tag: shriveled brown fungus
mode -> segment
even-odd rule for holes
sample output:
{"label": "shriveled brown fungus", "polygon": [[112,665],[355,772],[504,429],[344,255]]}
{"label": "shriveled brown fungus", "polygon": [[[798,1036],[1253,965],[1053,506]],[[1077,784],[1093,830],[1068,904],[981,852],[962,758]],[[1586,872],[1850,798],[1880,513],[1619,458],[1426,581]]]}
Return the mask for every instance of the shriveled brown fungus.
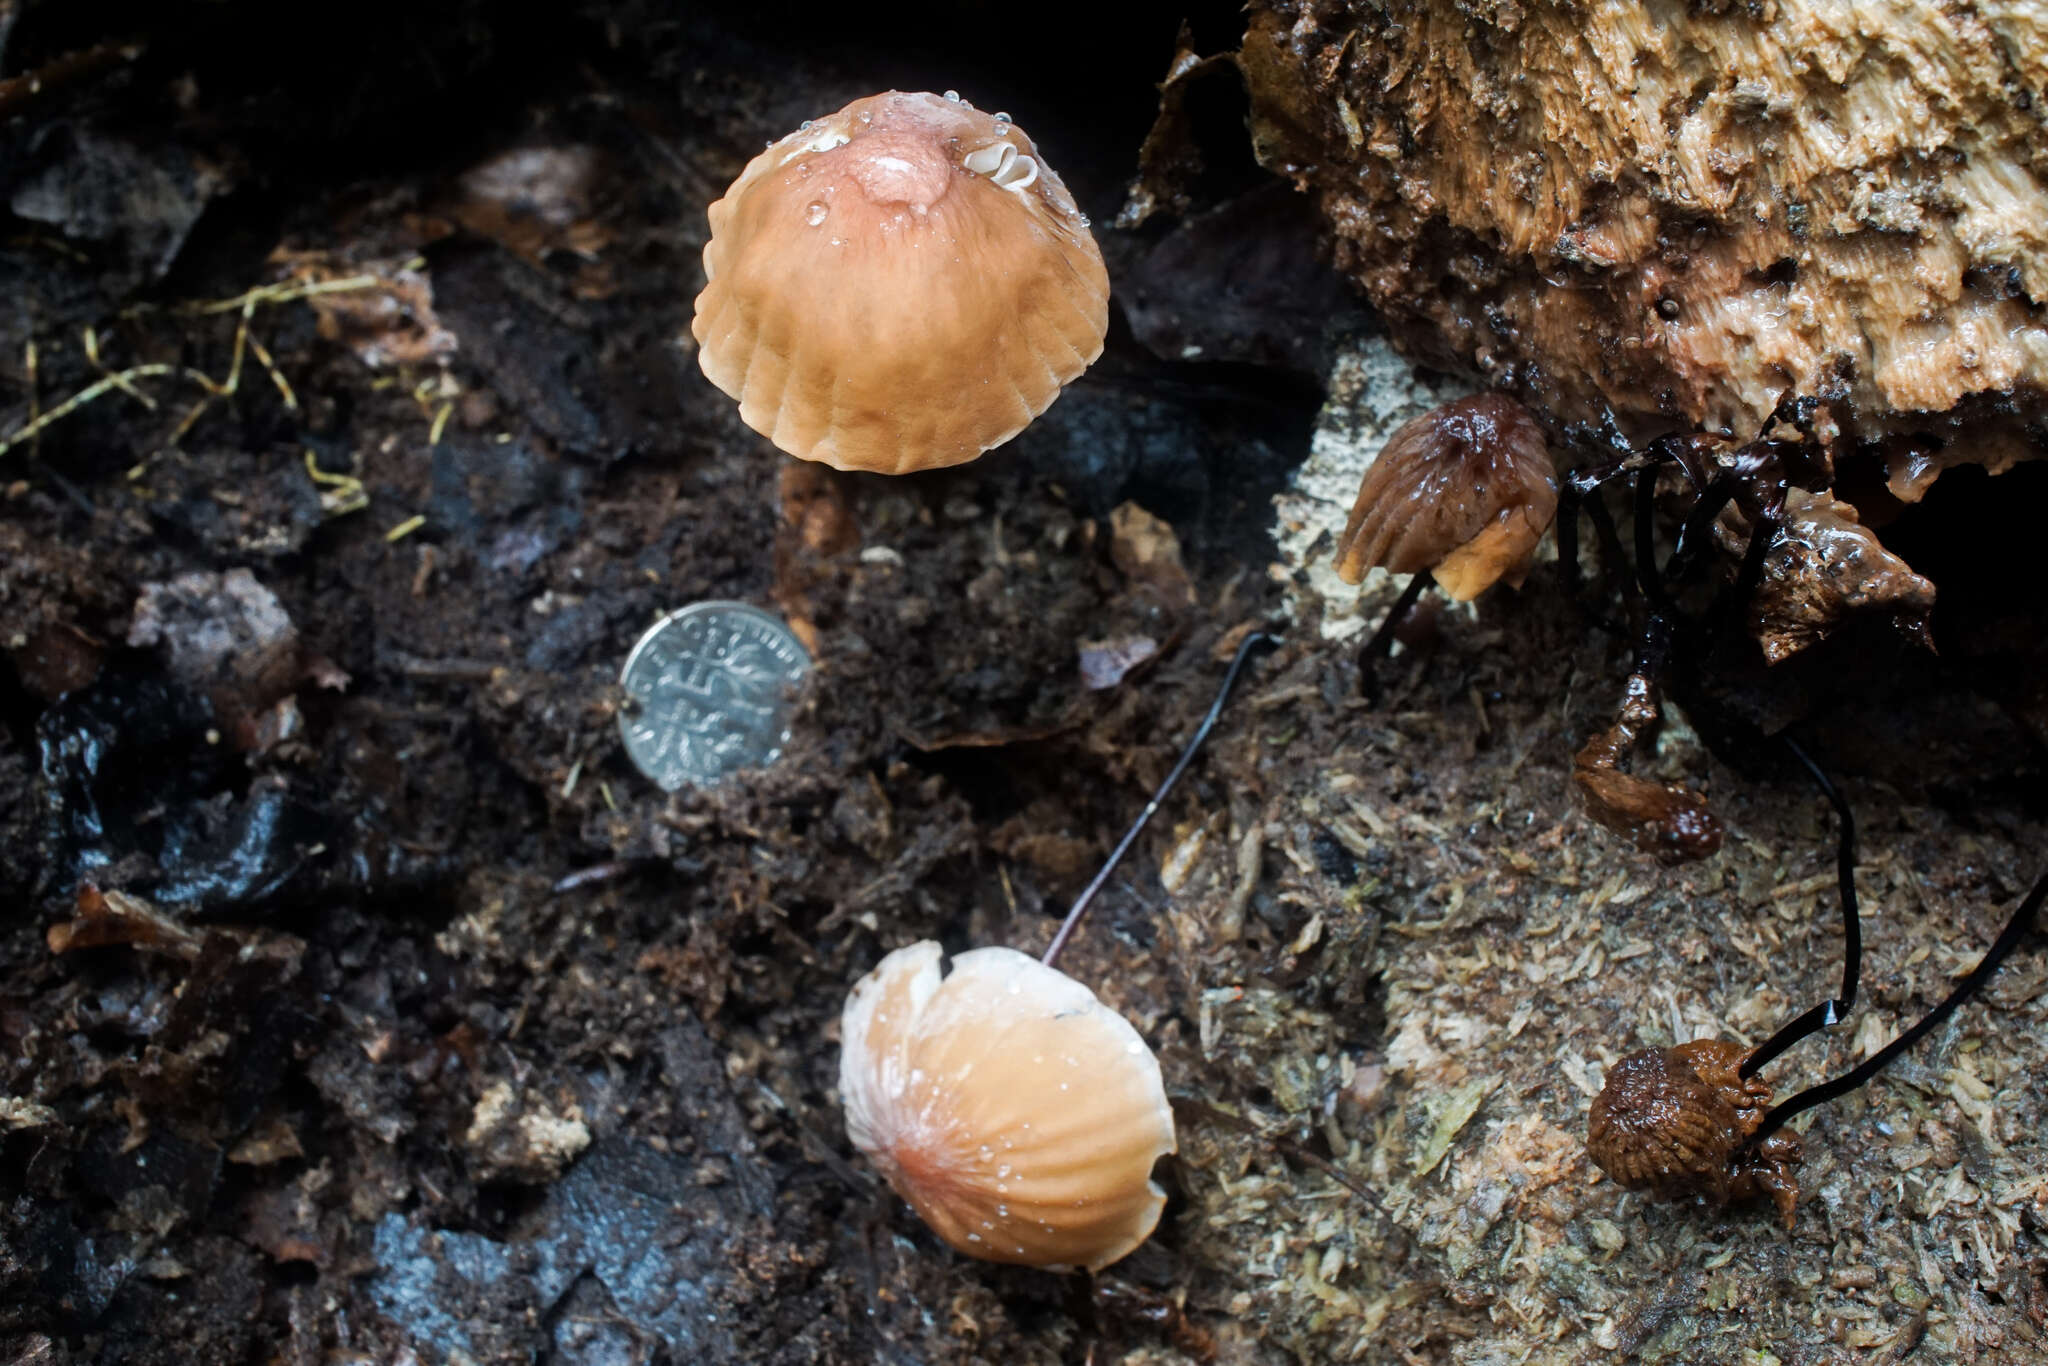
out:
{"label": "shriveled brown fungus", "polygon": [[1605,828],[1631,841],[1639,850],[1671,865],[1707,858],[1721,849],[1724,827],[1699,793],[1680,783],[1664,782],[1628,771],[1622,766],[1640,739],[1654,730],[1662,715],[1661,699],[1649,671],[1639,669],[1627,679],[1623,702],[1613,726],[1590,737],[1574,757],[1572,776],[1591,816]]}
{"label": "shriveled brown fungus", "polygon": [[1499,393],[1485,393],[1446,403],[1406,423],[1390,437],[1365,476],[1337,549],[1335,569],[1346,582],[1360,583],[1369,567],[1384,567],[1396,574],[1430,573],[1449,597],[1467,602],[1501,579],[1518,587],[1530,567],[1536,546],[1554,518],[1557,505],[1556,477],[1542,429],[1524,406]]}
{"label": "shriveled brown fungus", "polygon": [[1743,1144],[1761,1125],[1770,1106],[1770,1085],[1738,1072],[1749,1050],[1733,1042],[1708,1038],[1671,1048],[1645,1050],[1626,1056],[1609,1069],[1603,1088],[1591,1106],[1587,1143],[1589,1155],[1606,1174],[1625,1187],[1649,1190],[1661,1196],[1701,1195],[1723,1204],[1770,1196],[1788,1228],[1793,1220],[1799,1191],[1794,1169],[1802,1156],[1798,1136],[1779,1130],[1751,1148]]}
{"label": "shriveled brown fungus", "polygon": [[1176,1134],[1157,1059],[1134,1028],[1085,986],[1026,954],[1005,947],[960,953],[942,981],[939,944],[927,941],[896,950],[855,986],[843,1010],[840,1086],[850,1137],[946,1243],[975,1258],[1040,1267],[1099,1269],[1125,1256],[1152,1232],[1164,1205],[1164,1192],[1149,1178],[1156,1159],[1176,1150]]}
{"label": "shriveled brown fungus", "polygon": [[697,300],[692,328],[704,374],[740,403],[742,420],[792,455],[846,468],[896,474],[962,463],[1016,435],[1101,353],[1107,322],[1108,279],[1103,260],[1070,193],[1007,116],[984,114],[956,96],[891,91],[854,102],[769,146],[709,209],[712,235],[703,255],[708,284]]}

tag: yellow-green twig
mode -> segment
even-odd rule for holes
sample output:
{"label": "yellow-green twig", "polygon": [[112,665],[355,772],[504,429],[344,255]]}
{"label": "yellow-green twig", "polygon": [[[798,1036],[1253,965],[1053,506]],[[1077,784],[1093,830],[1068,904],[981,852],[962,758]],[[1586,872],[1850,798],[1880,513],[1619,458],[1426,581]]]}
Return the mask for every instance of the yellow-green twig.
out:
{"label": "yellow-green twig", "polygon": [[386,282],[373,273],[330,280],[294,284],[278,283],[256,286],[230,299],[201,301],[185,306],[187,311],[200,314],[215,314],[240,310],[253,310],[254,306],[288,302],[324,294],[359,291],[383,286]]}
{"label": "yellow-green twig", "polygon": [[352,474],[337,474],[323,470],[318,466],[315,454],[309,447],[304,453],[305,466],[312,481],[323,488],[320,499],[324,515],[333,518],[368,507],[369,498],[360,478]]}
{"label": "yellow-green twig", "polygon": [[[89,325],[83,328],[82,335],[84,350],[89,363],[103,374],[108,373],[108,367],[100,357],[97,330]],[[121,380],[116,386],[148,410],[155,411],[157,403],[127,380]]]}
{"label": "yellow-green twig", "polygon": [[[240,311],[227,381],[220,382],[197,370],[164,363],[150,363],[108,373],[46,411],[37,412],[32,377],[30,420],[0,441],[0,456],[25,441],[36,440],[44,430],[115,388],[121,389],[151,410],[156,403],[134,386],[133,380],[180,373],[206,391],[180,421],[168,441],[172,446],[182,439],[216,399],[236,394],[246,352],[255,354],[290,409],[298,410],[296,395],[261,342],[249,334],[250,321],[259,306],[289,302],[319,295],[366,290],[386,284],[376,275],[366,274],[324,281],[259,285],[229,299],[197,302],[183,307],[183,312],[206,315]],[[352,511],[368,502],[359,480],[351,479],[353,490],[336,489],[330,498],[340,511]],[[89,327],[84,338],[87,359],[100,367],[97,334]],[[36,357],[32,341],[27,358],[31,377],[35,374]]]}
{"label": "yellow-green twig", "polygon": [[70,415],[112,389],[124,387],[135,379],[176,373],[195,374],[178,366],[161,363],[150,363],[107,375],[82,389],[30,421],[0,441],[0,456],[24,441],[33,439],[50,426]]}
{"label": "yellow-green twig", "polygon": [[294,391],[267,350],[253,334],[248,337],[248,346],[277,388],[286,407],[293,412],[299,411],[299,404]]}

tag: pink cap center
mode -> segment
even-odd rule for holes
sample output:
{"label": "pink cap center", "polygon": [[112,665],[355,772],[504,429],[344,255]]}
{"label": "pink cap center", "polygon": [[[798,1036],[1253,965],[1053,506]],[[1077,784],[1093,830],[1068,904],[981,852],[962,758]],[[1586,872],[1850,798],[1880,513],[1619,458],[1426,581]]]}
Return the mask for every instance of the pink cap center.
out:
{"label": "pink cap center", "polygon": [[846,149],[850,173],[869,199],[878,204],[903,204],[918,209],[928,209],[947,193],[955,169],[929,138],[903,132],[880,130],[855,140]]}

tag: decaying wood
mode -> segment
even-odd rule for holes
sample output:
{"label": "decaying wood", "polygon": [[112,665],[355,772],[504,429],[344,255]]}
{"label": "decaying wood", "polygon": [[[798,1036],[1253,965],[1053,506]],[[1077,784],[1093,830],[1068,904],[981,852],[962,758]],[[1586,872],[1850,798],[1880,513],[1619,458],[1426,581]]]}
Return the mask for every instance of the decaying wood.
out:
{"label": "decaying wood", "polygon": [[2048,28],[2038,7],[2013,0],[1909,1],[1874,9],[1839,0],[1785,0],[1760,6],[1660,3],[1587,8],[1544,0],[1265,0],[1255,5],[1242,55],[1259,154],[1269,166],[1318,192],[1343,266],[1422,356],[1476,370],[1568,423],[1615,420],[1633,437],[1686,428],[1753,434],[1787,389],[1831,398],[1846,435],[1874,443],[1893,494],[1914,501],[1948,460],[2003,466],[2030,453],[2021,431],[2041,411],[2048,345],[2037,302],[2048,298],[2048,155],[2040,93],[2048,88]]}

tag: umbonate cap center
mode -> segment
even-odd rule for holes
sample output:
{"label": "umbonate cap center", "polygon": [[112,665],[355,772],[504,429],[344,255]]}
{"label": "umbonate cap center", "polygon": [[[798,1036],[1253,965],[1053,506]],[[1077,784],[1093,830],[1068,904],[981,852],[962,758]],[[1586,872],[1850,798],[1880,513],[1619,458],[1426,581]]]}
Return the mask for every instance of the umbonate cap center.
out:
{"label": "umbonate cap center", "polygon": [[947,193],[955,169],[929,137],[879,130],[854,141],[844,153],[850,174],[870,200],[878,204],[902,204],[917,209],[928,209]]}

